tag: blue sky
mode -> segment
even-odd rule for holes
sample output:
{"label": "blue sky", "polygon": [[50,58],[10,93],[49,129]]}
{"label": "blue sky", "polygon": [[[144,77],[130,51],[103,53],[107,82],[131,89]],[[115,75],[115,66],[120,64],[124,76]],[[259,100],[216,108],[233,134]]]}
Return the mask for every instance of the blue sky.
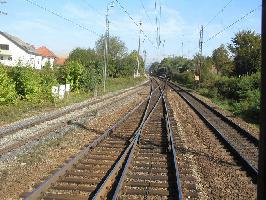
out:
{"label": "blue sky", "polygon": [[[161,4],[161,41],[165,40],[165,45],[158,50],[146,39],[141,45],[141,52],[145,49],[147,52],[147,61],[152,62],[170,55],[182,55],[181,44],[183,40],[183,56],[192,57],[198,50],[198,46],[199,30],[201,25],[205,25],[229,2],[230,2],[224,11],[215,18],[204,30],[204,40],[206,40],[247,13],[261,4],[261,0],[158,0],[142,0],[147,13],[145,13],[140,0],[118,0],[127,10],[136,22],[140,21],[144,22],[142,27],[146,35],[155,43],[156,37],[156,32],[155,19],[157,15],[159,19],[159,7]],[[66,56],[75,47],[93,48],[99,36],[76,26],[64,20],[29,3],[25,0],[6,0],[7,4],[0,4],[0,10],[8,13],[8,16],[0,15],[0,30],[16,36],[27,42],[37,46],[45,45],[59,56]],[[105,30],[105,16],[106,6],[111,0],[32,0],[36,2],[40,5],[52,10],[98,34],[103,34]],[[126,44],[129,51],[137,49],[138,41],[138,28],[123,11],[116,2],[114,7],[110,8],[110,35],[115,35],[120,37]],[[251,29],[258,33],[261,33],[261,9],[259,8],[245,19],[236,24],[210,41],[204,44],[203,51],[204,55],[210,55],[213,49],[218,47],[221,43],[228,44],[235,33],[244,29]],[[155,1],[157,2],[157,10],[155,10]]]}

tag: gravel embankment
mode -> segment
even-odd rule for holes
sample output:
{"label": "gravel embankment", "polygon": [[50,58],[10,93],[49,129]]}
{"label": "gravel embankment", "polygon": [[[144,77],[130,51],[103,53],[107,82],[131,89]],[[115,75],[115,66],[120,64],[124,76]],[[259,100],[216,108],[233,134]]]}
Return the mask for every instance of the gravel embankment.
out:
{"label": "gravel embankment", "polygon": [[18,199],[20,194],[30,190],[43,179],[48,176],[51,171],[63,164],[65,160],[74,155],[79,151],[79,149],[90,143],[101,134],[119,118],[145,98],[148,93],[148,87],[143,87],[142,89],[131,92],[131,96],[127,93],[123,99],[124,100],[110,102],[105,106],[97,108],[97,111],[74,120],[68,120],[68,125],[58,129],[52,132],[48,135],[29,145],[23,149],[20,149],[20,153],[14,157],[16,159],[6,160],[7,159],[1,161],[0,177],[0,195],[1,199]]}
{"label": "gravel embankment", "polygon": [[122,95],[127,92],[134,90],[137,90],[146,83],[148,82],[146,81],[141,84],[135,87],[131,87],[126,89],[107,94],[102,96],[96,97],[91,98],[82,102],[73,104],[62,108],[32,116],[32,117],[25,118],[15,122],[1,126],[0,127],[0,137],[19,130],[30,127],[43,122],[57,118],[61,116],[80,109],[85,108],[89,106],[97,103],[107,99],[110,99],[117,96]]}
{"label": "gravel embankment", "polygon": [[[129,89],[119,93],[120,95],[113,96],[118,93],[110,94],[95,101],[90,102],[86,101],[86,106],[82,103],[78,104],[78,107],[83,107],[79,109],[73,109],[77,108],[77,104],[70,106],[66,108],[55,111],[49,114],[45,113],[43,115],[39,115],[34,119],[44,118],[48,116],[57,116],[56,118],[40,123],[34,126],[17,131],[8,134],[0,138],[0,155],[3,155],[12,150],[20,147],[32,141],[45,136],[51,132],[59,128],[65,127],[69,127],[70,123],[69,122],[78,118],[85,117],[91,117],[97,113],[97,110],[117,101],[127,98],[132,95],[133,95],[139,91],[143,90],[145,86],[141,86]],[[21,121],[9,125],[7,129],[6,128],[7,126],[0,128],[0,130],[7,130],[14,129],[19,126],[25,125],[24,121],[28,123],[31,118]],[[73,110],[72,112],[68,112],[63,115],[62,110]],[[0,160],[4,158],[2,157]]]}
{"label": "gravel embankment", "polygon": [[[190,169],[186,171],[192,171],[193,180],[196,185],[196,189],[199,194],[198,199],[256,199],[256,186],[238,164],[232,156],[215,136],[206,126],[202,121],[181,98],[181,97],[174,92],[168,92],[168,99],[176,121],[177,126],[176,128],[177,132],[176,133],[182,142],[177,144],[177,153],[178,161],[180,163],[180,170],[182,173],[182,163],[186,162]],[[187,181],[184,177],[181,176],[181,184]]]}

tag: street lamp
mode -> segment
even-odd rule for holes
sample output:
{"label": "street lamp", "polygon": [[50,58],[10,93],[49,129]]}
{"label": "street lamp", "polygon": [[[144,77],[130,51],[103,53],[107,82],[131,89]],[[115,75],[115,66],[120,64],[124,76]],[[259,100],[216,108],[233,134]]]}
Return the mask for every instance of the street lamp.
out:
{"label": "street lamp", "polygon": [[109,7],[114,7],[114,1],[112,1],[107,4],[106,15],[106,27],[104,45],[104,67],[103,80],[104,78],[103,83],[103,90],[105,94],[106,88],[106,78],[107,74],[108,60],[108,51],[109,35],[109,25],[110,21],[108,19]]}

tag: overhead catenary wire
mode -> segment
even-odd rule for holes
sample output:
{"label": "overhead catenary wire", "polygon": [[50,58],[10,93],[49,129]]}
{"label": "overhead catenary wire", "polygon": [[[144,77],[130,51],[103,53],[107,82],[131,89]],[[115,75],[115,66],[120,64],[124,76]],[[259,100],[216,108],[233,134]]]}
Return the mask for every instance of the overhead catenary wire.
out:
{"label": "overhead catenary wire", "polygon": [[41,5],[34,1],[30,0],[23,0],[30,4],[35,6],[38,7],[46,12],[47,12],[56,16],[74,25],[75,25],[75,26],[90,32],[91,33],[97,36],[101,36],[101,35],[97,33],[93,30],[72,20],[52,10]]}
{"label": "overhead catenary wire", "polygon": [[233,0],[231,0],[228,2],[227,3],[221,10],[219,10],[215,16],[211,18],[211,19],[203,28],[205,29],[210,23],[214,21],[214,19],[216,19],[220,14],[224,12],[224,11]]}
{"label": "overhead catenary wire", "polygon": [[258,6],[247,13],[240,18],[235,21],[231,24],[225,27],[221,30],[207,39],[204,43],[206,43],[211,40],[213,39],[224,32],[225,31],[233,26],[239,22],[246,18],[251,14],[253,13],[261,7],[263,5],[260,5]]}
{"label": "overhead catenary wire", "polygon": [[[0,10],[0,15],[7,15],[7,13],[3,11]],[[0,4],[6,4],[8,2],[6,1],[0,1]]]}
{"label": "overhead catenary wire", "polygon": [[105,15],[102,13],[89,3],[88,2],[87,0],[83,0],[84,3],[92,10],[94,10],[97,15],[102,17],[103,16]]}
{"label": "overhead catenary wire", "polygon": [[130,19],[140,30],[141,33],[143,33],[143,36],[151,43],[154,48],[157,48],[154,44],[152,40],[147,36],[147,33],[146,35],[144,31],[140,26],[140,24],[136,22],[124,6],[117,0],[115,0],[120,7],[123,11]]}
{"label": "overhead catenary wire", "polygon": [[151,16],[149,16],[147,11],[142,0],[140,0],[141,5],[144,11],[147,18],[152,25],[152,21],[150,17]]}

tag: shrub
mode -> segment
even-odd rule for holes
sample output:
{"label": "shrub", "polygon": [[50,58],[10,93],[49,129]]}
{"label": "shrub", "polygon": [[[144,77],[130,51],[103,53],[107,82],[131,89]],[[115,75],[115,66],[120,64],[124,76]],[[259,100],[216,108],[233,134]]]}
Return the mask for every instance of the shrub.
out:
{"label": "shrub", "polygon": [[61,84],[71,83],[71,90],[76,91],[78,91],[81,87],[81,83],[80,85],[81,79],[81,78],[85,70],[84,66],[78,62],[76,61],[68,61],[65,66],[61,66],[57,69],[56,73],[58,82]]}
{"label": "shrub", "polygon": [[239,92],[239,88],[238,81],[239,83],[239,78],[232,78],[224,76],[223,77],[219,77],[216,81],[215,80],[214,87],[217,88],[219,96],[224,99],[238,100],[239,99],[238,90]]}
{"label": "shrub", "polygon": [[193,87],[194,83],[195,83],[194,79],[194,75],[193,72],[185,72],[183,73],[179,73],[173,74],[173,80],[181,84],[186,86],[187,87]]}
{"label": "shrub", "polygon": [[14,103],[16,100],[17,96],[15,88],[15,85],[11,78],[9,77],[7,68],[4,68],[6,67],[0,65],[0,103],[1,105],[10,103]]}
{"label": "shrub", "polygon": [[253,90],[259,89],[260,87],[260,72],[258,72],[249,76],[242,76],[242,77],[238,79],[238,89],[237,94],[238,92],[239,99],[244,99],[248,98],[249,92]]}
{"label": "shrub", "polygon": [[246,98],[234,104],[234,113],[241,116],[248,121],[255,123],[258,123],[259,121],[260,107],[260,90],[256,89],[257,90],[251,90],[246,93]]}
{"label": "shrub", "polygon": [[47,98],[51,101],[53,100],[51,90],[52,86],[59,84],[58,83],[57,78],[55,72],[56,71],[51,68],[52,67],[46,66],[41,70],[40,69],[41,82],[41,86],[43,97]]}
{"label": "shrub", "polygon": [[197,90],[199,94],[200,94],[206,97],[211,98],[216,98],[218,93],[218,92],[217,88],[213,88],[209,87],[211,88],[200,88]]}
{"label": "shrub", "polygon": [[15,86],[17,94],[19,95],[21,99],[25,99],[31,101],[37,101],[41,100],[42,94],[41,81],[41,77],[38,71],[35,69],[28,67],[16,67],[12,69],[12,73],[13,79],[15,82]]}
{"label": "shrub", "polygon": [[93,69],[86,69],[82,75],[80,81],[80,83],[81,87],[85,89],[86,90],[93,91],[95,88],[98,82],[98,79],[95,69],[91,68]]}

